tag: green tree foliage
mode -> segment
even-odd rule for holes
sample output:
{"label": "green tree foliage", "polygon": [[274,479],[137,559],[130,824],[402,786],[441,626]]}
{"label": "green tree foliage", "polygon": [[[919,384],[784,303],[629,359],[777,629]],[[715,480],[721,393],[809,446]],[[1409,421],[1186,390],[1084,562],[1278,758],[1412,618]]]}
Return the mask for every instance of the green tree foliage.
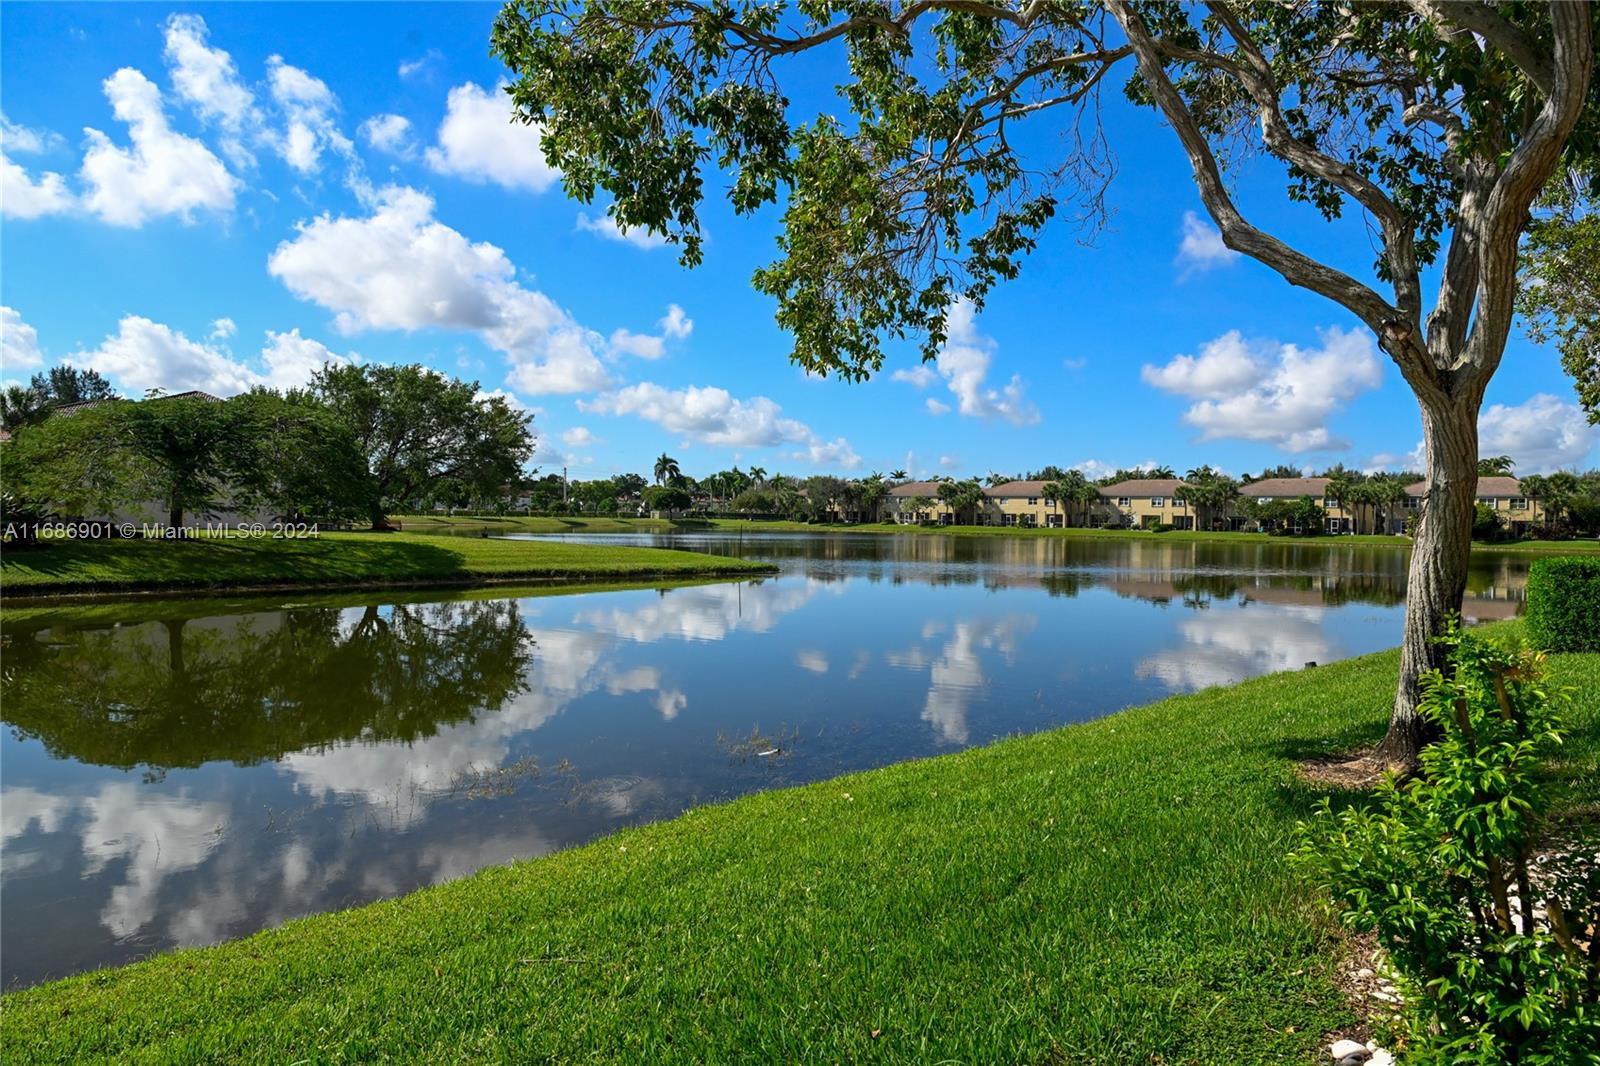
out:
{"label": "green tree foliage", "polygon": [[532,415],[515,410],[500,396],[480,396],[478,383],[452,379],[420,365],[328,365],[314,375],[312,390],[348,426],[365,459],[371,483],[370,515],[374,528],[384,525],[388,511],[454,491],[467,497],[498,498],[504,487],[517,482],[533,451]]}
{"label": "green tree foliage", "polygon": [[1494,456],[1480,457],[1478,464],[1478,473],[1479,477],[1494,476],[1513,476],[1515,465],[1513,458],[1507,455]]}
{"label": "green tree foliage", "polygon": [[1175,491],[1176,498],[1189,501],[1196,510],[1196,529],[1209,529],[1225,514],[1239,495],[1239,486],[1236,480],[1212,469],[1208,464],[1186,472],[1184,484]]}
{"label": "green tree foliage", "polygon": [[0,475],[8,491],[64,517],[106,516],[150,501],[156,494],[155,472],[136,444],[130,412],[135,404],[124,401],[95,406],[70,415],[56,416],[20,431],[0,452]]}
{"label": "green tree foliage", "polygon": [[647,487],[643,492],[643,499],[647,509],[653,512],[678,512],[687,511],[692,505],[692,499],[688,492],[674,485],[657,485]]}
{"label": "green tree foliage", "polygon": [[[1447,669],[1425,674],[1420,709],[1443,735],[1421,752],[1420,773],[1409,781],[1388,775],[1379,788],[1375,808],[1359,803],[1336,812],[1325,802],[1311,823],[1302,823],[1297,863],[1331,896],[1340,919],[1354,929],[1376,932],[1398,970],[1408,1039],[1406,1061],[1424,1063],[1511,1063],[1560,1065],[1592,1061],[1600,1031],[1600,959],[1582,947],[1600,934],[1600,865],[1594,858],[1600,840],[1593,827],[1580,828],[1578,841],[1550,841],[1539,765],[1560,745],[1559,697],[1542,686],[1540,657],[1524,648],[1504,647],[1451,629],[1440,639],[1448,654]],[[1535,864],[1535,857],[1551,843],[1557,844],[1547,862]]]}
{"label": "green tree foliage", "polygon": [[115,398],[116,394],[108,381],[95,370],[78,368],[70,366],[57,366],[31,376],[30,389],[41,396],[46,405],[54,406]]}
{"label": "green tree foliage", "polygon": [[13,434],[24,427],[36,424],[47,416],[49,409],[46,397],[37,388],[9,385],[0,396],[0,427]]}
{"label": "green tree foliage", "polygon": [[1598,170],[1591,165],[1587,174],[1577,170],[1562,173],[1548,190],[1530,226],[1523,253],[1517,306],[1531,338],[1538,342],[1554,342],[1591,422],[1600,424],[1600,220],[1593,191]]}
{"label": "green tree foliage", "polygon": [[681,479],[682,473],[678,461],[663,452],[656,460],[653,470],[654,478],[657,485],[664,485],[673,483]]}

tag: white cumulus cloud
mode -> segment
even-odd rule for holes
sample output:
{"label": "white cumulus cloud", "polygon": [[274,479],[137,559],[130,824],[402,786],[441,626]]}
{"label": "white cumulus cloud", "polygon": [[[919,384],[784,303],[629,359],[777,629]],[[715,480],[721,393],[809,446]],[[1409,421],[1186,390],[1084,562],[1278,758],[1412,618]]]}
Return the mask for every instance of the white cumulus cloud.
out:
{"label": "white cumulus cloud", "polygon": [[714,446],[735,448],[792,446],[787,456],[819,466],[855,467],[861,461],[845,439],[824,440],[803,422],[783,416],[781,406],[764,396],[741,400],[722,388],[692,386],[675,390],[644,381],[577,403],[581,411],[610,415],[632,415],[657,424],[678,437]]}
{"label": "white cumulus cloud", "polygon": [[74,206],[74,198],[68,190],[63,176],[58,173],[45,171],[35,181],[24,167],[10,159],[7,153],[36,154],[56,147],[60,140],[56,134],[14,124],[0,112],[0,213],[9,218],[28,219],[66,212]]}
{"label": "white cumulus cloud", "polygon": [[665,346],[663,338],[658,336],[634,333],[626,329],[619,328],[613,332],[609,339],[609,350],[616,355],[627,355],[648,360],[655,360],[665,356]]}
{"label": "white cumulus cloud", "polygon": [[267,61],[268,81],[272,97],[284,113],[286,125],[283,131],[273,139],[276,148],[290,166],[304,175],[319,169],[322,152],[329,150],[348,157],[354,146],[338,129],[335,120],[339,107],[337,98],[323,81],[304,70],[287,63],[281,56],[273,55]]}
{"label": "white cumulus cloud", "polygon": [[270,257],[267,268],[297,296],[335,312],[335,327],[346,335],[365,330],[416,330],[430,328],[471,331],[508,357],[512,365],[507,383],[529,393],[570,393],[605,388],[611,381],[597,354],[605,340],[577,323],[547,295],[518,284],[514,265],[502,250],[489,242],[474,242],[433,218],[433,199],[410,188],[390,187],[377,192],[371,215],[356,218],[326,215],[300,225],[295,237],[280,244]]}
{"label": "white cumulus cloud", "polygon": [[691,334],[695,323],[677,303],[668,304],[667,312],[658,322],[658,326],[667,337],[678,339],[687,339]]}
{"label": "white cumulus cloud", "polygon": [[[1015,425],[1030,425],[1041,421],[1038,409],[1025,395],[1026,387],[1020,376],[1014,375],[1007,384],[997,389],[987,386],[986,379],[998,344],[977,329],[975,304],[961,298],[951,307],[947,322],[947,337],[932,369],[926,364],[894,371],[890,378],[925,389],[941,377],[956,400],[956,407],[963,416],[987,419],[1000,419]],[[927,404],[930,413],[941,414],[951,409],[948,404],[935,401]]]}
{"label": "white cumulus cloud", "polygon": [[224,340],[234,335],[237,331],[237,324],[230,317],[222,317],[213,321],[209,339]]}
{"label": "white cumulus cloud", "polygon": [[1184,421],[1200,430],[1202,440],[1229,438],[1266,442],[1291,453],[1345,448],[1349,443],[1334,436],[1326,423],[1357,395],[1382,384],[1382,367],[1370,336],[1362,331],[1344,331],[1332,326],[1320,333],[1321,347],[1308,348],[1274,342],[1247,343],[1235,330],[1203,345],[1199,356],[1179,355],[1162,367],[1144,366],[1140,376],[1154,387],[1197,400],[1184,414]]}
{"label": "white cumulus cloud", "polygon": [[297,327],[286,333],[267,330],[267,342],[262,351],[261,356],[266,369],[265,384],[280,390],[306,387],[310,382],[313,374],[329,363],[348,365],[358,360],[354,355],[338,355],[314,339],[303,337]]}
{"label": "white cumulus cloud", "polygon": [[646,250],[663,246],[667,243],[666,238],[645,228],[637,227],[625,229],[609,215],[602,215],[594,217],[580,211],[576,217],[576,227],[579,231],[592,233],[609,240],[624,242]]}
{"label": "white cumulus cloud", "polygon": [[469,82],[448,91],[446,116],[438,129],[437,144],[426,151],[425,160],[432,170],[478,183],[494,182],[505,188],[541,192],[556,181],[556,173],[544,162],[538,130],[512,121],[509,101],[499,92],[491,93]]}
{"label": "white cumulus cloud", "polygon": [[1176,261],[1186,275],[1203,272],[1238,260],[1240,254],[1226,246],[1219,231],[1192,211],[1186,211],[1182,220],[1182,234]]}
{"label": "white cumulus cloud", "polygon": [[414,153],[414,147],[411,141],[411,122],[403,116],[391,112],[372,116],[360,125],[358,133],[372,147],[380,151],[407,158]]}
{"label": "white cumulus cloud", "polygon": [[588,428],[581,426],[577,426],[562,432],[561,439],[566,445],[573,448],[592,446],[598,440]]}
{"label": "white cumulus cloud", "polygon": [[0,373],[18,369],[38,367],[43,363],[43,355],[38,343],[37,332],[34,327],[25,322],[18,311],[8,306],[0,306]]}
{"label": "white cumulus cloud", "polygon": [[1562,468],[1574,468],[1583,463],[1600,440],[1600,429],[1588,423],[1584,413],[1577,404],[1563,401],[1551,394],[1539,393],[1519,405],[1491,404],[1481,411],[1479,421],[1479,447],[1481,455],[1510,455],[1516,463],[1516,471],[1521,474],[1545,473]]}
{"label": "white cumulus cloud", "polygon": [[164,25],[164,54],[176,93],[204,121],[218,125],[224,132],[223,151],[238,166],[247,166],[253,158],[240,139],[260,122],[253,93],[241,80],[235,63],[228,51],[210,46],[208,26],[200,16],[189,14],[172,14]]}
{"label": "white cumulus cloud", "polygon": [[225,212],[233,208],[238,182],[222,163],[202,142],[173,131],[167,121],[158,87],[134,68],[122,68],[104,81],[103,88],[117,119],[129,125],[129,147],[116,146],[101,130],[85,129],[88,145],[80,172],[87,190],[83,202],[86,208],[105,222],[134,228],[153,218],[174,214],[189,222],[197,209]]}
{"label": "white cumulus cloud", "polygon": [[243,391],[262,382],[262,378],[215,347],[195,341],[165,325],[135,314],[121,318],[117,334],[106,337],[97,348],[73,354],[65,360],[75,366],[91,368],[112,378],[136,394],[155,387],[170,392],[197,390],[224,396]]}

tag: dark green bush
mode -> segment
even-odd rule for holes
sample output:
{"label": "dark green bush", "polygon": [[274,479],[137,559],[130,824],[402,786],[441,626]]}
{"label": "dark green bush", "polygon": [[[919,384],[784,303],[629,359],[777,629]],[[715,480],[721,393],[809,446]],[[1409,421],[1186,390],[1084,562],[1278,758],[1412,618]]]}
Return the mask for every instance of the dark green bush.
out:
{"label": "dark green bush", "polygon": [[1600,651],[1600,557],[1558,557],[1537,560],[1531,566],[1527,583],[1526,625],[1529,637],[1536,646],[1552,651]]}

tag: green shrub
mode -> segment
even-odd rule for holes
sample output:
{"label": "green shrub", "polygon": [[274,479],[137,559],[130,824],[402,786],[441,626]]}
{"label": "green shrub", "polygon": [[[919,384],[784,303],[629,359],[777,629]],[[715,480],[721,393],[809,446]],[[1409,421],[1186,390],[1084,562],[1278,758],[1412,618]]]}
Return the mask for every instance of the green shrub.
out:
{"label": "green shrub", "polygon": [[1582,945],[1600,933],[1600,865],[1594,861],[1596,834],[1552,846],[1539,779],[1539,760],[1560,742],[1556,705],[1566,694],[1551,695],[1540,683],[1541,657],[1525,647],[1505,647],[1451,628],[1439,641],[1449,646],[1448,676],[1436,670],[1424,678],[1420,711],[1442,730],[1442,738],[1422,751],[1419,775],[1407,780],[1389,774],[1378,788],[1375,807],[1359,803],[1336,813],[1325,800],[1310,823],[1301,823],[1296,864],[1329,894],[1343,924],[1377,933],[1397,971],[1409,1063],[1592,1064],[1600,1032],[1600,962],[1586,956]]}
{"label": "green shrub", "polygon": [[1537,560],[1531,565],[1526,587],[1527,599],[1526,624],[1529,637],[1536,646],[1551,651],[1600,651],[1600,557],[1557,557]]}

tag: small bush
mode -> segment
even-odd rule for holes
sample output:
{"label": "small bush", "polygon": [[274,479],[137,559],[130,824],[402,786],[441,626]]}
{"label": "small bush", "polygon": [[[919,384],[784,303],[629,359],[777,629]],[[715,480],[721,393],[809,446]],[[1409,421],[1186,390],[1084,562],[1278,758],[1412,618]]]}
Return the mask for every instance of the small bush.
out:
{"label": "small bush", "polygon": [[1531,565],[1526,587],[1527,599],[1526,624],[1529,637],[1536,646],[1549,651],[1600,651],[1600,557],[1557,557],[1537,560]]}
{"label": "small bush", "polygon": [[1541,657],[1524,647],[1508,648],[1452,630],[1439,639],[1450,647],[1447,675],[1436,670],[1424,678],[1421,710],[1444,734],[1422,752],[1420,774],[1404,782],[1392,774],[1379,786],[1375,809],[1361,803],[1335,813],[1326,800],[1310,823],[1301,823],[1296,863],[1332,896],[1334,909],[1346,926],[1377,933],[1397,971],[1409,1063],[1546,1064],[1591,1063],[1600,1031],[1600,964],[1583,946],[1600,933],[1600,866],[1593,858],[1597,841],[1591,825],[1584,840],[1551,843],[1538,763],[1560,740],[1555,698],[1540,685]]}

